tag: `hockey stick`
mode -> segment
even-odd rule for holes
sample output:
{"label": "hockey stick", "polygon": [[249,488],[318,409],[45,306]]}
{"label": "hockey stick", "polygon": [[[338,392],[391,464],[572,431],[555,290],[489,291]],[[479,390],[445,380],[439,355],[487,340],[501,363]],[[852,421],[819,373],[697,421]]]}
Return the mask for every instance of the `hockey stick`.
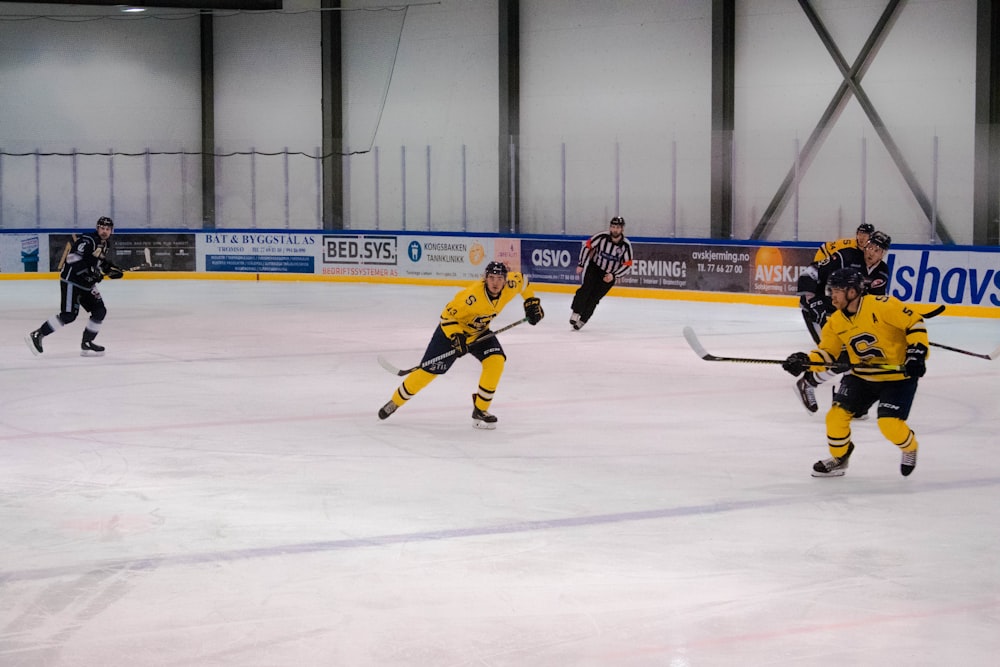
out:
{"label": "hockey stick", "polygon": [[142,271],[147,269],[152,268],[152,265],[146,264],[138,264],[140,265],[133,266],[125,269],[121,269],[122,271],[127,272]]}
{"label": "hockey stick", "polygon": [[[786,360],[782,359],[769,359],[717,356],[709,353],[702,345],[693,329],[689,326],[685,326],[683,330],[684,337],[697,355],[705,361],[715,361],[760,364],[784,364]],[[834,368],[847,370],[851,368],[866,368],[890,371],[900,371],[904,368],[899,365],[883,364],[879,365],[849,365],[838,363],[812,362],[808,365],[812,368]]]}
{"label": "hockey stick", "polygon": [[69,253],[72,248],[73,243],[75,243],[77,239],[77,235],[73,234],[71,237],[71,240],[66,243],[59,261],[57,266],[57,270],[61,272],[64,266]]}
{"label": "hockey stick", "polygon": [[[389,372],[399,376],[405,376],[416,370],[430,366],[457,353],[454,349],[446,352],[416,366],[406,369],[400,369],[392,364],[381,355],[378,356],[378,362],[383,368]],[[526,317],[502,327],[494,331],[489,331],[474,342],[478,342],[497,335],[523,323],[528,321]]]}
{"label": "hockey stick", "polygon": [[945,311],[946,307],[945,305],[940,305],[926,313],[921,314],[921,317],[928,319],[935,317],[941,314]]}
{"label": "hockey stick", "polygon": [[[146,266],[141,264],[139,265],[127,268],[116,267],[123,275],[118,277],[124,277],[125,273],[143,270]],[[110,277],[110,271],[101,270],[102,278],[106,278]]]}
{"label": "hockey stick", "polygon": [[154,268],[151,256],[151,251],[149,247],[144,247],[144,262],[138,265],[122,270],[125,271],[140,271]]}
{"label": "hockey stick", "polygon": [[988,360],[992,360],[1000,358],[1000,345],[989,354],[985,354],[973,352],[934,342],[928,343],[932,346],[962,354]]}

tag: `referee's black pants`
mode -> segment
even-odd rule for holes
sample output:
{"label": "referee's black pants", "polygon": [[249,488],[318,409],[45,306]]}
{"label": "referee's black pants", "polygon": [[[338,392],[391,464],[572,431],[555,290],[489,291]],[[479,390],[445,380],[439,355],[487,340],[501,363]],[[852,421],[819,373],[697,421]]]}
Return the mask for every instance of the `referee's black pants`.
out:
{"label": "referee's black pants", "polygon": [[576,291],[572,304],[572,312],[579,314],[583,323],[589,320],[601,299],[606,295],[615,284],[615,280],[608,282],[604,281],[605,272],[593,262],[589,262],[585,271],[581,287]]}

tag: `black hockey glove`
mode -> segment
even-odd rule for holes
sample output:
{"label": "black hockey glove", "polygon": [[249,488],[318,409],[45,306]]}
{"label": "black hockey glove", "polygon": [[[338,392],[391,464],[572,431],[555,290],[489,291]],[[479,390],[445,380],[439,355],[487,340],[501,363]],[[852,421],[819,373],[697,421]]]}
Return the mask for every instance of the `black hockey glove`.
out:
{"label": "black hockey glove", "polygon": [[794,376],[799,376],[810,366],[810,359],[808,354],[801,352],[797,352],[792,354],[783,362],[782,367],[784,370]]}
{"label": "black hockey glove", "polygon": [[114,265],[109,265],[106,267],[105,274],[109,279],[119,279],[124,276],[124,272],[118,267]]}
{"label": "black hockey glove", "polygon": [[907,348],[904,366],[904,372],[907,377],[918,378],[924,376],[926,369],[925,360],[929,349],[921,343],[917,343]]}
{"label": "black hockey glove", "polygon": [[524,304],[523,302],[525,315],[530,325],[535,325],[543,319],[544,313],[540,303],[540,299],[536,297],[532,297],[524,300]]}
{"label": "black hockey glove", "polygon": [[451,346],[455,351],[456,357],[460,357],[468,353],[469,350],[465,335],[461,333],[455,333],[450,338]]}
{"label": "black hockey glove", "polygon": [[811,317],[818,325],[823,325],[828,317],[826,301],[821,297],[815,295],[812,299],[806,300],[804,296],[802,300],[802,305],[805,310],[809,311]]}
{"label": "black hockey glove", "polygon": [[845,348],[841,353],[833,364],[828,367],[828,370],[836,374],[842,374],[851,370],[852,366],[847,352]]}
{"label": "black hockey glove", "polygon": [[832,365],[828,367],[830,371],[836,374],[842,374],[847,372],[851,370],[853,365],[848,361],[841,361],[839,360]]}

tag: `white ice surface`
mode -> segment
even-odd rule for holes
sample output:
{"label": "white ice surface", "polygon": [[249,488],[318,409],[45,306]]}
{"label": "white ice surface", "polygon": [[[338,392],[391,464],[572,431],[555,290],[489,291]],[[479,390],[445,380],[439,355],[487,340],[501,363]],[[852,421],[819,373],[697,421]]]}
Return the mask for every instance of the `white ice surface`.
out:
{"label": "white ice surface", "polygon": [[[898,452],[871,421],[854,424],[855,451],[847,477],[811,479],[811,463],[827,456],[823,413],[830,403],[829,385],[820,389],[821,414],[806,414],[780,367],[701,361],[687,347],[680,330],[690,323],[713,354],[778,358],[810,345],[798,312],[790,308],[607,298],[581,333],[568,327],[570,295],[542,293],[546,320],[501,335],[509,359],[492,411],[501,419],[496,431],[475,431],[469,415],[480,366],[468,357],[383,423],[375,415],[399,382],[375,362],[380,352],[402,367],[417,363],[452,288],[316,283],[127,280],[101,284],[110,312],[98,341],[109,349],[100,360],[77,356],[84,316],[45,340],[46,354],[33,358],[21,338],[58,309],[56,281],[0,282],[0,666],[588,665],[697,667],[712,665],[997,665],[1000,639],[1000,364],[934,349],[909,422],[921,442],[918,467],[910,478],[900,477]],[[1000,343],[1000,320],[941,317],[928,321],[932,340],[986,353]],[[497,324],[521,317],[517,300]]]}

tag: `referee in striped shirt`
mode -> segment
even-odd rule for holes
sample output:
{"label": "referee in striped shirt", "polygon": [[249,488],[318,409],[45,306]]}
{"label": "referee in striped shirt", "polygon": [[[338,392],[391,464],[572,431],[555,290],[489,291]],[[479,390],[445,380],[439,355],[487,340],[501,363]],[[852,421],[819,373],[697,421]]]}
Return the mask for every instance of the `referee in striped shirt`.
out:
{"label": "referee in striped shirt", "polygon": [[599,233],[590,238],[582,247],[576,271],[584,274],[581,287],[576,291],[572,304],[572,312],[570,323],[574,330],[580,330],[589,320],[601,299],[608,293],[618,278],[625,274],[632,264],[632,246],[623,233],[625,222],[621,215],[610,219],[609,231]]}

